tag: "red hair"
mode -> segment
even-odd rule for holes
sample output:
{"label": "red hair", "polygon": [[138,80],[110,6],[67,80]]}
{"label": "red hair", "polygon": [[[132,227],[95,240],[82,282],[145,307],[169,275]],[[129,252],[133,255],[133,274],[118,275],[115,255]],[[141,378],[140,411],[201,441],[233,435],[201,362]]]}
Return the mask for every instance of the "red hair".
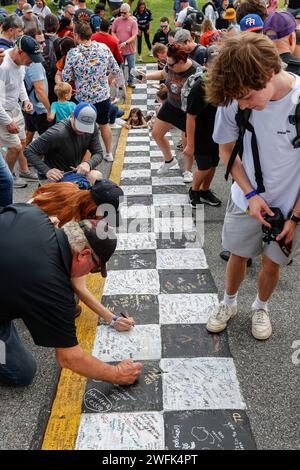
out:
{"label": "red hair", "polygon": [[72,220],[77,221],[90,218],[95,217],[97,208],[97,204],[93,201],[90,190],[85,190],[79,189],[77,185],[69,182],[63,183],[48,183],[37,189],[33,194],[33,204],[37,206],[50,216],[56,216],[60,221],[60,227]]}
{"label": "red hair", "polygon": [[173,44],[168,46],[167,56],[170,57],[172,57],[177,64],[180,61],[186,62],[188,58],[189,54],[181,48],[183,47],[178,44]]}

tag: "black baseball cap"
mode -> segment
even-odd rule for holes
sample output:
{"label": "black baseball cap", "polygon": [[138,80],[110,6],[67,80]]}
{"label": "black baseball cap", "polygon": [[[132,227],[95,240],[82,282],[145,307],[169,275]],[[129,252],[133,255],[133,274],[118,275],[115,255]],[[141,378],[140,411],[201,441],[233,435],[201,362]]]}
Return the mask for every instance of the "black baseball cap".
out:
{"label": "black baseball cap", "polygon": [[16,40],[16,46],[28,55],[32,61],[32,62],[37,63],[41,63],[45,60],[41,52],[40,46],[36,40],[30,36],[27,35],[23,35]]}
{"label": "black baseball cap", "polygon": [[[97,205],[98,206],[103,206],[102,208],[106,223],[109,223],[109,225],[118,226],[122,224],[122,221],[119,209],[120,198],[122,198],[124,194],[122,189],[115,183],[107,179],[103,179],[96,182],[91,189],[92,198]],[[115,211],[109,210],[109,206],[109,205],[114,207]],[[105,207],[106,204],[108,207]]]}
{"label": "black baseball cap", "polygon": [[95,253],[101,260],[101,273],[103,277],[107,277],[107,268],[106,264],[115,251],[117,244],[117,239],[116,234],[112,228],[108,226],[107,222],[100,220],[96,220],[88,219],[92,226],[88,226],[85,221],[80,221],[79,225],[83,231],[86,238],[90,246]]}

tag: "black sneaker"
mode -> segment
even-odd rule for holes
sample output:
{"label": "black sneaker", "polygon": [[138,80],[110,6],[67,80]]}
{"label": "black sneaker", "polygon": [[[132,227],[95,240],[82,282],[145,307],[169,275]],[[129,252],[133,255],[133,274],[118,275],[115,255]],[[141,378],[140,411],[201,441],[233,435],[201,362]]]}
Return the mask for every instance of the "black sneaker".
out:
{"label": "black sneaker", "polygon": [[197,207],[197,205],[202,204],[199,197],[199,191],[193,191],[192,188],[190,188],[188,194],[189,199],[190,203],[194,209],[195,208]]}
{"label": "black sneaker", "polygon": [[205,203],[212,206],[220,206],[221,204],[221,200],[217,198],[211,190],[207,190],[207,191],[200,190],[199,193],[200,201],[203,203]]}

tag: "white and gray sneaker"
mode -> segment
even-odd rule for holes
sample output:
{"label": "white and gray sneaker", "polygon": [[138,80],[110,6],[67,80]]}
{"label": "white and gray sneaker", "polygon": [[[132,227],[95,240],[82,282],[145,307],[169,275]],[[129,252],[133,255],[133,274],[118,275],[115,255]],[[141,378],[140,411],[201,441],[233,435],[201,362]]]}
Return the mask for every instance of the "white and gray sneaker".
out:
{"label": "white and gray sneaker", "polygon": [[16,176],[13,176],[13,187],[16,189],[26,188],[28,185],[26,181],[22,180]]}
{"label": "white and gray sneaker", "polygon": [[38,182],[38,178],[37,174],[32,171],[28,170],[27,172],[22,172],[20,169],[19,174],[19,178],[25,179],[26,181],[31,182]]}
{"label": "white and gray sneaker", "polygon": [[157,173],[157,175],[163,175],[167,173],[168,173],[169,170],[177,164],[177,161],[174,157],[172,160],[168,162],[164,162],[158,170]]}
{"label": "white and gray sneaker", "polygon": [[265,340],[269,338],[271,336],[272,332],[272,327],[267,308],[263,309],[253,309],[252,324],[252,334],[256,339],[261,340]]}
{"label": "white and gray sneaker", "polygon": [[183,179],[184,183],[191,183],[193,180],[193,173],[191,171],[187,170],[183,172]]}
{"label": "white and gray sneaker", "polygon": [[226,329],[229,320],[234,317],[237,313],[237,303],[230,305],[225,305],[223,301],[220,302],[218,311],[212,314],[209,318],[207,322],[206,327],[208,331],[214,333],[218,333]]}
{"label": "white and gray sneaker", "polygon": [[106,153],[103,158],[104,158],[104,160],[108,162],[112,162],[114,158],[113,157],[112,153]]}

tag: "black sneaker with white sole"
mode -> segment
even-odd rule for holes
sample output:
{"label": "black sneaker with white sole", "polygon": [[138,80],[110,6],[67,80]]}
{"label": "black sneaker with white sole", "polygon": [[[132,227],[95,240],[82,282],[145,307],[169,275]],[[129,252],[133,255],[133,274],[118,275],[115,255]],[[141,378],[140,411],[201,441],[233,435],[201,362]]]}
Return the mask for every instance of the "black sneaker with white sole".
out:
{"label": "black sneaker with white sole", "polygon": [[192,188],[190,188],[188,194],[189,199],[190,203],[194,209],[195,208],[197,207],[197,205],[202,204],[199,197],[199,191],[193,191]]}
{"label": "black sneaker with white sole", "polygon": [[221,200],[217,198],[211,190],[207,190],[207,191],[200,190],[199,193],[200,201],[203,203],[213,206],[220,206],[222,202],[221,201]]}

